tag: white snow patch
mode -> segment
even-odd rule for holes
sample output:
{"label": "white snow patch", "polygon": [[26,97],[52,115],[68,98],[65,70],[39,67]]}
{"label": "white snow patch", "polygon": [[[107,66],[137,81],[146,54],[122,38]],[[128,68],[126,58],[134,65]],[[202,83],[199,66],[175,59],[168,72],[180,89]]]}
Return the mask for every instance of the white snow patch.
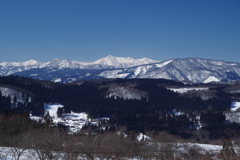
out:
{"label": "white snow patch", "polygon": [[60,82],[61,82],[61,78],[58,78],[54,80],[55,83]]}
{"label": "white snow patch", "polygon": [[167,88],[170,89],[172,91],[179,93],[185,93],[189,91],[196,90],[196,91],[201,90],[207,90],[210,88]]}
{"label": "white snow patch", "polygon": [[93,62],[87,64],[97,64],[113,66],[120,68],[126,68],[135,66],[144,64],[148,64],[157,62],[159,61],[152,60],[148,58],[136,59],[134,59],[130,57],[125,57],[127,58],[121,57],[115,57],[110,55],[106,57],[105,57]]}
{"label": "white snow patch", "polygon": [[89,114],[84,113],[86,112],[76,113],[71,111],[71,113],[69,114],[63,114],[66,116],[72,117],[72,119],[82,119],[87,120],[88,118],[87,119],[88,115]]}
{"label": "white snow patch", "polygon": [[225,113],[226,119],[227,121],[231,122],[235,122],[240,123],[240,112],[232,112],[228,113]]}
{"label": "white snow patch", "polygon": [[230,107],[231,111],[235,111],[239,109],[240,107],[240,102],[232,102],[231,106]]}
{"label": "white snow patch", "polygon": [[134,77],[135,79],[138,75],[142,75],[146,73],[152,66],[150,65],[146,65],[148,66],[140,66],[135,69],[134,73]]}
{"label": "white snow patch", "polygon": [[117,88],[109,89],[110,92],[108,96],[105,97],[108,98],[114,97],[116,99],[117,97],[122,98],[125,100],[128,99],[135,99],[140,100],[144,97],[147,97],[148,96],[147,92],[137,90],[132,88],[126,87],[119,87]]}
{"label": "white snow patch", "polygon": [[147,136],[142,133],[139,133],[138,137],[137,135],[137,139],[138,141],[145,140],[150,140],[151,138]]}
{"label": "white snow patch", "polygon": [[211,151],[220,152],[222,148],[222,145],[218,145],[206,144],[202,144],[194,143],[194,145],[199,147],[207,151]]}
{"label": "white snow patch", "polygon": [[70,82],[74,82],[78,79],[74,78],[67,78],[67,81]]}
{"label": "white snow patch", "polygon": [[101,76],[107,78],[124,78],[130,73],[121,73],[122,70],[115,70],[111,71],[104,71],[99,74],[99,76]]}
{"label": "white snow patch", "polygon": [[53,117],[57,118],[58,116],[57,117],[57,112],[58,108],[62,108],[64,106],[60,104],[44,104],[45,114],[48,112],[51,117]]}
{"label": "white snow patch", "polygon": [[175,110],[173,110],[172,113],[173,115],[178,116],[183,115],[183,113],[181,112],[179,112]]}
{"label": "white snow patch", "polygon": [[236,90],[234,91],[230,91],[230,93],[240,93],[240,90]]}
{"label": "white snow patch", "polygon": [[220,80],[213,76],[210,76],[206,78],[203,82],[204,83],[215,82],[219,82]]}
{"label": "white snow patch", "polygon": [[[15,95],[16,97],[17,102],[21,102],[21,103],[25,102],[26,96],[25,94],[25,98],[22,93],[18,92],[15,90],[8,88],[4,87],[0,87],[0,92],[3,94],[1,95],[6,97],[10,96],[11,98],[11,103],[13,103]],[[31,99],[29,96],[28,102],[32,101],[31,100]]]}
{"label": "white snow patch", "polygon": [[227,120],[231,122],[235,122],[240,123],[240,112],[234,112],[237,111],[240,107],[240,102],[232,102],[230,108],[230,110],[233,112],[225,113],[226,119]]}
{"label": "white snow patch", "polygon": [[30,115],[30,119],[33,120],[37,121],[42,120],[42,117],[36,116],[34,116]]}
{"label": "white snow patch", "polygon": [[161,63],[155,65],[160,68],[165,66],[171,62],[173,61],[171,60]]}

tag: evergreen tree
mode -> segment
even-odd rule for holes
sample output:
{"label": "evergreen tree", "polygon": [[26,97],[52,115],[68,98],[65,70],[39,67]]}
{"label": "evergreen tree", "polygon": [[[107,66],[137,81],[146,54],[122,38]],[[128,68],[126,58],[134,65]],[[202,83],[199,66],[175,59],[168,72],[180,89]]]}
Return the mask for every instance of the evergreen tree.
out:
{"label": "evergreen tree", "polygon": [[50,126],[53,126],[53,119],[50,115],[48,111],[44,117],[44,122]]}

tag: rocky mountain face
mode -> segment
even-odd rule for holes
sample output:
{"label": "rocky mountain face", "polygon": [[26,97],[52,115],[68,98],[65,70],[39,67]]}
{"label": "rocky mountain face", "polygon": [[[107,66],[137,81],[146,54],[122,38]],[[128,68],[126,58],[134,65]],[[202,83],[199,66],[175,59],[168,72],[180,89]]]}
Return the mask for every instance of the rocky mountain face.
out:
{"label": "rocky mountain face", "polygon": [[180,81],[199,83],[206,83],[214,81],[221,81],[236,80],[240,79],[240,63],[227,62],[223,61],[204,59],[197,58],[175,59],[159,62],[146,58],[138,59],[109,56],[90,63],[55,59],[45,62],[39,62],[32,60],[25,62],[18,62],[0,63],[0,75],[3,76],[12,74],[21,76],[30,77],[35,79],[50,80],[56,82],[61,82],[65,83],[79,80],[113,78],[122,78],[126,79],[137,78],[147,78],[156,79],[161,78]]}

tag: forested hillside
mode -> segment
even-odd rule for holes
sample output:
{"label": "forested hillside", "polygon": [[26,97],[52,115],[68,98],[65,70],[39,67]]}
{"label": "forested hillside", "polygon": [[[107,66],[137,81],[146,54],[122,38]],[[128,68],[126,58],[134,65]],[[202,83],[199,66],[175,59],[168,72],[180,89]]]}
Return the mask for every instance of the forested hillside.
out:
{"label": "forested hillside", "polygon": [[[239,124],[235,123],[227,124],[223,112],[229,110],[232,98],[237,95],[224,91],[232,84],[184,84],[180,82],[162,79],[108,79],[81,81],[67,84],[55,83],[48,81],[35,80],[27,78],[15,76],[8,76],[4,77],[0,77],[0,87],[9,88],[22,93],[22,102],[18,102],[15,97],[10,101],[10,97],[0,96],[1,104],[0,113],[17,113],[28,112],[33,115],[44,116],[44,103],[59,103],[65,106],[63,108],[59,108],[58,113],[60,117],[62,113],[77,112],[84,112],[88,113],[90,117],[94,118],[103,117],[110,117],[108,124],[112,129],[116,130],[121,126],[125,126],[127,132],[132,131],[146,133],[153,135],[161,131],[168,131],[170,134],[179,135],[184,138],[190,138],[196,136],[195,131],[200,121],[195,117],[200,117],[204,129],[211,133],[210,138],[219,138],[222,136],[227,136],[226,129],[229,127],[238,134],[240,130]],[[193,90],[184,94],[180,94],[170,89],[175,88],[185,88],[183,87],[193,88],[204,87],[209,89],[202,91]],[[86,129],[92,126],[85,126]],[[210,119],[210,117],[215,117],[215,119]],[[97,132],[99,129],[95,127]]]}

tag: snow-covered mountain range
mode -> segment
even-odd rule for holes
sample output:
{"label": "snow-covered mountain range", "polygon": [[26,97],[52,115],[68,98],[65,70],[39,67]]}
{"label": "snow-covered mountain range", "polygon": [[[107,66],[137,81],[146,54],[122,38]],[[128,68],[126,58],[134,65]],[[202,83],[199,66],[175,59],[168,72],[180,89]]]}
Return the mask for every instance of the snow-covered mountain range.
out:
{"label": "snow-covered mountain range", "polygon": [[220,81],[235,80],[240,79],[240,63],[227,62],[223,61],[204,59],[197,58],[175,59],[160,62],[146,58],[138,59],[111,56],[107,56],[98,60],[94,62],[83,62],[55,59],[45,62],[38,62],[34,60],[23,62],[6,62],[0,63],[0,76],[12,75],[10,74],[16,75],[35,78],[36,79],[49,80],[57,82],[69,82],[79,80],[89,79],[110,78],[162,78],[175,80],[189,82],[207,83],[213,81]]}
{"label": "snow-covered mountain range", "polygon": [[181,81],[190,82],[202,83],[207,83],[213,81],[235,80],[240,79],[240,63],[235,63],[220,61],[204,59],[194,58],[188,58],[186,59],[175,59],[156,63],[152,64],[143,65],[120,70],[114,70],[101,72],[100,76],[107,78],[161,78]]}
{"label": "snow-covered mountain range", "polygon": [[39,69],[44,68],[48,68],[63,69],[67,68],[76,69],[100,69],[121,68],[126,68],[139,65],[153,63],[158,61],[156,61],[146,58],[139,59],[135,59],[128,57],[127,58],[121,57],[115,57],[110,55],[106,57],[105,57],[93,62],[82,62],[65,60],[55,59],[45,62],[39,62],[34,60],[30,60],[25,62],[6,62],[0,63],[0,76],[2,76],[11,75],[11,74],[37,68]]}

